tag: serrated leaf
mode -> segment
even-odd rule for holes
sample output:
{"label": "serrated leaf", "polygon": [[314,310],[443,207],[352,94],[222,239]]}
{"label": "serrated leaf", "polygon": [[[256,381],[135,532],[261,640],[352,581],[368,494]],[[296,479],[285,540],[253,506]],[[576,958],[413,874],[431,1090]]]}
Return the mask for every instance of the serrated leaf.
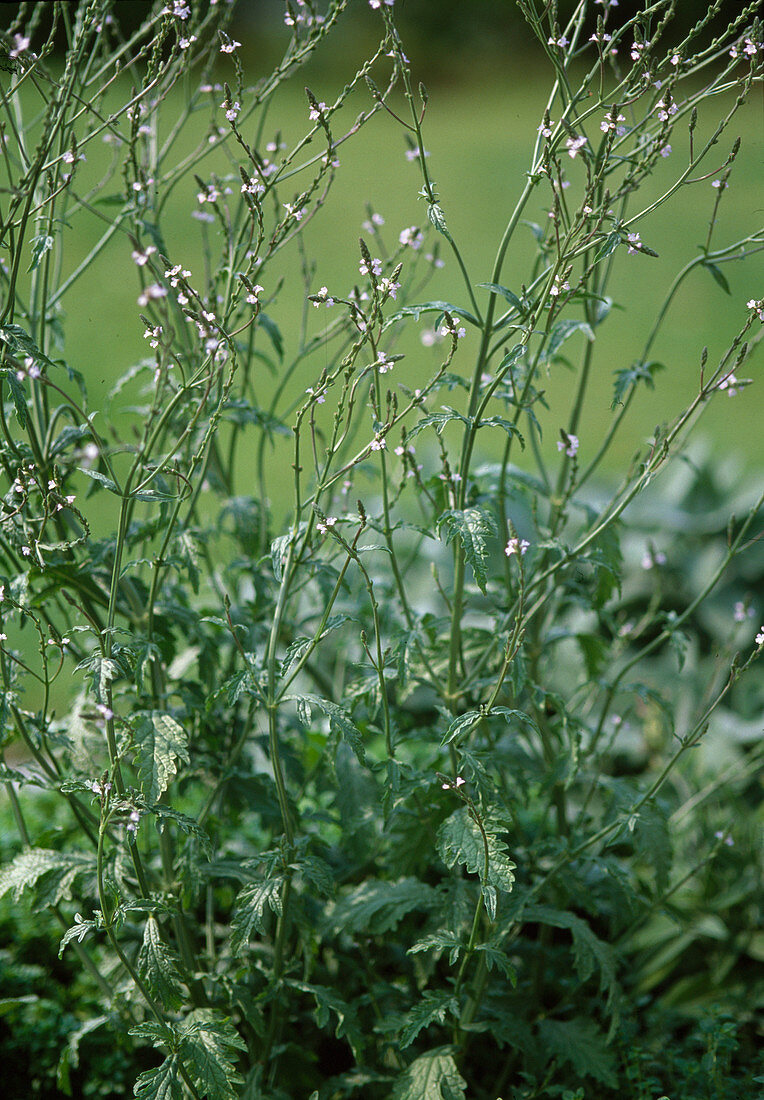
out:
{"label": "serrated leaf", "polygon": [[613,1055],[609,1050],[604,1036],[592,1019],[575,1018],[567,1021],[546,1019],[541,1021],[539,1028],[540,1037],[544,1046],[556,1056],[573,1066],[577,1073],[583,1076],[590,1076],[614,1089],[618,1083]]}
{"label": "serrated leaf", "polygon": [[14,404],[14,408],[16,413],[16,417],[21,428],[25,430],[27,418],[26,393],[23,386],[17,377],[14,371],[6,369],[3,374],[9,386]]}
{"label": "serrated leaf", "polygon": [[669,637],[669,647],[673,652],[676,658],[679,672],[683,669],[685,663],[687,651],[690,643],[690,638],[687,633],[677,628],[672,628]]}
{"label": "serrated leaf", "polygon": [[444,1023],[447,1013],[457,1016],[459,1008],[457,999],[452,992],[425,990],[422,997],[405,1016],[405,1022],[399,1034],[398,1045],[399,1049],[404,1049],[410,1045],[419,1034],[423,1030],[435,1022]]}
{"label": "serrated leaf", "polygon": [[136,764],[143,793],[150,802],[156,802],[167,789],[177,771],[177,760],[189,763],[188,736],[178,722],[169,715],[160,713],[138,716],[134,726],[133,745],[136,751]]}
{"label": "serrated leaf", "polygon": [[212,846],[210,838],[204,829],[200,827],[195,819],[163,803],[156,803],[147,805],[148,811],[158,818],[157,828],[160,833],[164,830],[167,821],[172,821],[187,835],[193,836],[199,843],[204,853],[209,858],[212,853]]}
{"label": "serrated leaf", "polygon": [[329,928],[335,932],[364,933],[371,935],[380,935],[390,931],[411,911],[430,911],[436,902],[436,894],[433,888],[412,877],[405,877],[395,881],[385,881],[370,879],[346,892],[328,911],[327,920]]}
{"label": "serrated leaf", "polygon": [[622,237],[618,231],[613,231],[607,237],[604,243],[595,256],[594,261],[595,264],[611,255],[618,247],[622,242]]}
{"label": "serrated leaf", "polygon": [[481,419],[477,425],[478,429],[485,427],[498,427],[505,431],[511,438],[517,437],[522,449],[525,449],[525,442],[522,434],[515,424],[499,416],[493,416]]}
{"label": "serrated leaf", "polygon": [[161,938],[158,921],[150,914],[144,927],[143,941],[138,956],[138,969],[147,984],[152,995],[165,1007],[175,1011],[179,1009],[184,1002],[185,997],[183,985],[177,967],[177,956]]}
{"label": "serrated leaf", "polygon": [[491,709],[490,714],[503,717],[508,724],[513,720],[525,725],[538,734],[539,730],[537,723],[530,715],[517,709],[498,706]]}
{"label": "serrated leaf", "polygon": [[265,915],[266,907],[276,914],[282,913],[282,891],[285,877],[281,874],[276,874],[246,885],[239,893],[236,900],[236,909],[231,924],[231,950],[234,955],[239,955],[248,944],[253,931],[261,933],[265,931]]}
{"label": "serrated leaf", "polygon": [[108,685],[129,671],[116,657],[104,658],[98,650],[76,666],[76,671],[87,670],[92,671],[92,690],[97,700],[103,703]]}
{"label": "serrated leaf", "polygon": [[337,1020],[336,1027],[334,1033],[337,1038],[341,1038],[346,1035],[354,1038],[358,1034],[355,1019],[356,1014],[344,1000],[331,988],[292,979],[284,983],[290,987],[309,994],[314,998],[315,1004],[314,1018],[318,1027],[322,1030],[326,1028],[330,1019],[330,1014],[334,1014]]}
{"label": "serrated leaf", "polygon": [[385,329],[404,317],[413,316],[417,321],[422,313],[430,312],[447,313],[461,317],[476,327],[480,327],[480,321],[473,314],[462,308],[447,302],[436,300],[424,303],[402,307],[393,314],[387,317],[383,327]]}
{"label": "serrated leaf", "polygon": [[489,943],[478,944],[475,950],[484,952],[486,956],[488,969],[492,970],[494,967],[502,972],[504,976],[509,979],[513,987],[516,987],[518,978],[516,969],[505,952],[496,946]]}
{"label": "serrated leaf", "polygon": [[465,559],[471,568],[476,582],[482,592],[486,594],[486,560],[488,555],[487,536],[496,536],[497,530],[496,523],[492,515],[486,510],[480,507],[470,507],[463,510],[450,509],[446,511],[438,518],[436,526],[439,534],[444,523],[447,528],[446,542],[450,543],[454,538],[458,538],[464,551]]}
{"label": "serrated leaf", "polygon": [[653,801],[641,805],[633,833],[635,847],[640,856],[653,868],[655,875],[655,885],[658,893],[663,893],[668,885],[673,853],[668,818],[662,807]]}
{"label": "serrated leaf", "polygon": [[396,1081],[391,1094],[391,1100],[458,1100],[463,1097],[467,1084],[458,1071],[454,1058],[448,1047],[441,1047],[426,1053],[415,1059]]}
{"label": "serrated leaf", "polygon": [[594,333],[588,322],[571,319],[558,321],[551,329],[546,346],[542,355],[542,359],[552,359],[562,345],[566,341],[576,332],[583,332],[590,341],[594,340]]}
{"label": "serrated leaf", "polygon": [[407,954],[413,954],[431,950],[449,949],[449,965],[453,966],[464,948],[464,944],[454,933],[447,931],[439,931],[428,935],[417,941],[408,949]]}
{"label": "serrated leaf", "polygon": [[81,918],[79,914],[75,914],[75,923],[67,929],[62,937],[59,945],[58,958],[62,958],[65,948],[73,939],[80,943],[84,940],[88,933],[95,930],[98,926],[97,920],[85,920]]}
{"label": "serrated leaf", "polygon": [[441,435],[447,423],[454,421],[458,421],[467,425],[471,423],[470,419],[459,413],[454,410],[450,410],[443,412],[435,412],[428,415],[423,418],[416,423],[407,434],[407,439],[411,440],[427,427],[433,427],[438,435]]}
{"label": "serrated leaf", "polygon": [[636,385],[639,381],[643,381],[649,389],[654,389],[654,374],[665,369],[665,365],[657,361],[650,361],[646,362],[636,361],[632,366],[615,372],[614,393],[611,409],[623,403],[623,399],[629,389]]}
{"label": "serrated leaf", "polygon": [[612,994],[616,988],[615,955],[611,946],[597,937],[586,922],[573,914],[544,906],[530,906],[523,911],[524,920],[535,921],[555,927],[569,929],[573,938],[574,966],[582,982],[588,980],[597,967],[600,972],[600,990],[607,989]]}
{"label": "serrated leaf", "polygon": [[226,693],[227,704],[233,707],[240,697],[251,690],[253,685],[251,673],[249,669],[245,669],[236,673],[223,683],[222,688]]}
{"label": "serrated leaf", "polygon": [[335,703],[313,694],[307,694],[299,697],[303,704],[312,705],[318,708],[329,718],[331,725],[337,729],[343,738],[350,746],[361,764],[365,764],[365,750],[360,732],[344,708]]}
{"label": "serrated leaf", "polygon": [[283,576],[283,565],[286,558],[288,548],[293,536],[292,533],[280,536],[273,540],[270,547],[270,554],[274,577],[279,584]]}
{"label": "serrated leaf", "polygon": [[78,876],[95,873],[95,857],[84,853],[64,852],[40,848],[29,848],[17,855],[12,862],[0,870],[0,897],[12,889],[14,901],[18,901],[23,891],[29,889],[34,891],[33,911],[37,911],[48,906],[57,905],[61,900],[70,899],[72,886]]}
{"label": "serrated leaf", "polygon": [[98,471],[84,467],[77,467],[78,472],[82,473],[93,480],[101,484],[111,492],[118,496],[122,497],[122,492],[112,479],[102,474]]}
{"label": "serrated leaf", "polygon": [[454,719],[445,732],[441,741],[441,747],[455,741],[468,733],[472,728],[483,716],[482,712],[478,710],[471,710],[461,715]]}
{"label": "serrated leaf", "polygon": [[183,1100],[184,1090],[179,1073],[179,1063],[177,1054],[171,1054],[158,1068],[142,1072],[138,1077],[135,1083],[133,1093],[138,1100]]}
{"label": "serrated leaf", "polygon": [[428,216],[429,220],[436,230],[443,235],[446,239],[451,240],[451,237],[447,227],[445,216],[441,207],[438,203],[430,203],[428,206]]}
{"label": "serrated leaf", "polygon": [[183,1064],[199,1090],[210,1100],[237,1100],[238,1092],[234,1086],[243,1082],[234,1065],[235,1050],[246,1050],[246,1045],[228,1019],[217,1010],[199,1008],[190,1013],[178,1030],[180,1038],[180,1052]]}
{"label": "serrated leaf", "polygon": [[160,1022],[154,1019],[147,1019],[129,1029],[127,1034],[151,1041],[155,1046],[166,1048],[172,1044],[178,1032],[175,1024]]}
{"label": "serrated leaf", "polygon": [[488,847],[488,866],[486,870],[486,850],[482,832],[466,807],[460,807],[440,827],[437,834],[438,851],[447,867],[452,869],[457,863],[464,865],[469,872],[478,875],[482,884],[490,885],[507,892],[512,890],[515,877],[513,871],[516,866],[506,854],[508,845],[484,824]]}
{"label": "serrated leaf", "polygon": [[293,664],[298,661],[303,654],[308,650],[311,640],[306,637],[301,637],[293,640],[288,647],[280,665],[280,669],[279,674],[281,678],[285,677]]}
{"label": "serrated leaf", "polygon": [[31,243],[32,260],[27,270],[28,273],[37,268],[41,262],[45,254],[51,250],[55,242],[54,236],[46,234],[42,234],[32,238]]}
{"label": "serrated leaf", "polygon": [[38,346],[31,336],[21,326],[14,324],[8,324],[0,327],[0,339],[8,345],[12,353],[17,356],[31,357],[35,362],[48,368],[55,368],[55,364]]}

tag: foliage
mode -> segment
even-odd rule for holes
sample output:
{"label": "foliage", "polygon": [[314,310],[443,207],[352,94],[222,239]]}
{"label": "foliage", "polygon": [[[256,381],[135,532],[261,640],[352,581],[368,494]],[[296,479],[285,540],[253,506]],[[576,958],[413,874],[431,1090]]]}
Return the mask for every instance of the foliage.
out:
{"label": "foliage", "polygon": [[[687,362],[699,362],[697,388],[685,408],[670,410],[614,488],[600,470],[640,390],[662,383],[653,347],[682,287],[697,274],[729,290],[723,267],[761,252],[764,230],[718,244],[719,219],[741,150],[729,128],[762,76],[762,28],[750,3],[725,22],[714,4],[681,43],[664,48],[674,6],[662,0],[614,23],[608,5],[578,4],[564,26],[533,0],[517,4],[550,65],[550,93],[515,210],[497,231],[494,269],[474,272],[435,187],[424,142],[428,91],[415,87],[391,0],[362,6],[381,39],[329,103],[307,88],[302,136],[273,132],[269,114],[308,58],[342,36],[347,0],[286,3],[284,58],[253,86],[246,85],[229,3],[155,5],[140,28],[124,32],[112,0],[24,7],[2,32],[4,133],[0,343],[0,456],[7,481],[0,534],[0,655],[4,799],[0,877],[3,991],[0,1034],[9,1088],[44,1095],[280,1100],[284,1097],[462,1100],[681,1096],[685,1100],[754,1095],[754,963],[761,960],[756,804],[761,710],[761,498],[693,444],[694,425],[710,402],[734,400],[761,339],[764,303],[752,290],[736,331],[701,351],[686,325]],[[361,276],[348,291],[323,286],[306,227],[328,213],[342,147],[369,121],[403,131],[421,177],[422,223],[390,234],[372,208],[357,247],[340,217],[335,224]],[[650,215],[675,201],[712,212],[705,241],[677,275],[630,364],[608,363],[599,346],[612,311],[615,266],[660,262]],[[146,351],[102,402],[91,402],[92,364],[70,361],[66,310],[82,309],[82,275],[105,255],[134,277]],[[612,370],[614,403],[598,439],[578,437],[593,372]],[[287,331],[274,318],[291,251],[299,254],[303,307]],[[530,226],[537,248],[531,269],[509,275],[516,232]],[[174,232],[168,211],[191,203],[201,244]],[[459,301],[438,296],[442,256],[464,277]],[[560,425],[555,466],[541,447],[541,410]],[[564,404],[550,406],[545,383],[570,368]],[[48,57],[58,34],[68,45],[60,71]]]}

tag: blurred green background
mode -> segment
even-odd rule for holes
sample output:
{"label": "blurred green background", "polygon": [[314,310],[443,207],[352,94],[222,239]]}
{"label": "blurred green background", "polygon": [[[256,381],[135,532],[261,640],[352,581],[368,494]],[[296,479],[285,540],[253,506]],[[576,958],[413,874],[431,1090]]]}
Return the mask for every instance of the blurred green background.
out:
{"label": "blurred green background", "polygon": [[[415,77],[426,81],[430,99],[424,124],[430,174],[436,182],[450,231],[460,246],[473,284],[489,281],[498,242],[520,192],[551,81],[549,65],[518,18],[515,4],[470,3],[468,20],[463,4],[399,0],[395,10]],[[582,463],[592,456],[611,417],[613,372],[630,366],[641,354],[644,339],[677,270],[693,258],[705,237],[715,198],[711,177],[687,188],[638,226],[643,241],[660,254],[656,259],[619,250],[612,292],[618,306],[598,332],[592,388],[580,431]],[[407,160],[403,130],[389,115],[382,113],[340,149],[341,168],[326,206],[304,232],[308,253],[316,262],[313,289],[326,284],[333,293],[345,294],[357,279],[358,243],[369,205],[384,216],[386,242],[392,250],[402,229],[426,222],[418,165]],[[606,467],[613,476],[662,422],[672,419],[698,390],[700,350],[707,345],[712,368],[746,318],[746,300],[764,296],[764,261],[758,256],[723,266],[731,293],[727,295],[705,270],[698,269],[682,288],[650,356],[665,364],[654,391],[642,390],[611,450]],[[65,299],[68,360],[87,378],[92,407],[98,407],[118,376],[147,352],[136,301],[140,288],[128,238],[118,234]],[[329,104],[377,42],[380,20],[364,1],[352,3],[325,47],[277,93],[269,111],[265,138],[281,133],[287,142],[301,138],[309,124],[304,85]],[[764,106],[756,88],[701,173],[716,172],[739,134],[743,145],[722,205],[713,242],[718,248],[763,226]],[[720,393],[703,414],[698,432],[718,454],[750,472],[760,465],[761,386],[753,385],[732,398]],[[246,84],[252,84],[268,72],[288,42],[282,2],[240,3],[232,33],[239,37]],[[192,217],[198,188],[191,175],[176,188],[164,210],[163,230],[172,261],[201,272],[203,231]],[[298,252],[293,245],[266,274],[266,294],[274,292],[277,273],[286,279],[268,310],[284,333],[287,362],[296,349],[295,334],[304,301]],[[559,428],[566,423],[576,376],[557,364],[543,384],[551,410],[543,419],[545,456],[555,458]],[[65,272],[74,270],[104,230],[104,222],[81,211],[61,230]],[[531,231],[522,225],[516,233],[501,280],[515,292],[527,280],[535,244]],[[462,280],[443,240],[444,269],[437,271],[424,296],[469,306]],[[438,363],[439,349],[423,347],[413,331],[400,343],[407,356],[394,378],[414,382]],[[687,153],[686,128],[673,137],[674,153],[659,168],[632,209],[642,207],[670,183]],[[110,152],[93,141],[78,177],[80,192],[102,175]],[[371,103],[367,90],[356,90],[332,126],[337,134]],[[702,105],[698,133],[707,135],[733,99],[727,94]],[[201,177],[236,172],[233,163],[216,149],[195,170]],[[302,367],[291,396],[316,380],[325,362],[316,356]],[[453,367],[469,377],[476,340],[468,332]],[[203,114],[176,145],[178,158],[198,141],[207,117]],[[137,22],[148,6],[131,0],[118,5],[121,20]],[[162,129],[166,134],[181,108],[183,92],[164,106]],[[543,223],[547,195],[540,188],[538,203],[527,210],[528,220]],[[584,344],[578,335],[564,347],[575,368]],[[231,58],[221,58],[217,79],[233,81]],[[680,4],[679,29],[702,5]],[[310,310],[310,323],[316,331],[329,315]],[[756,377],[762,368],[759,353],[743,374]],[[275,381],[264,376],[261,402],[266,403]],[[481,442],[490,451],[503,443],[486,435]],[[214,255],[217,229],[210,226],[210,244]],[[575,186],[579,164],[568,165]],[[116,194],[122,185],[118,174],[111,189]],[[127,82],[115,95],[128,93]]]}

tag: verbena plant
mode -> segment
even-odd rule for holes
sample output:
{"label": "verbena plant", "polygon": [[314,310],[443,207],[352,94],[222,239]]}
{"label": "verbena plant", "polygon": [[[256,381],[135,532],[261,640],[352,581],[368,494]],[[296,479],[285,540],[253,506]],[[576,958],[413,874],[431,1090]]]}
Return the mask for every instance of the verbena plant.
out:
{"label": "verbena plant", "polygon": [[[748,967],[757,892],[752,796],[761,685],[749,674],[764,642],[754,592],[763,498],[725,480],[711,460],[666,474],[707,405],[742,390],[764,318],[760,286],[739,303],[739,330],[726,345],[685,351],[698,376],[693,400],[668,416],[610,490],[600,471],[640,389],[659,382],[652,348],[663,326],[682,325],[673,300],[699,269],[728,289],[724,266],[762,250],[764,231],[717,242],[717,214],[744,155],[731,124],[763,72],[759,6],[715,3],[684,40],[669,39],[674,2],[657,0],[633,16],[582,0],[565,20],[555,4],[519,0],[550,69],[550,89],[521,192],[505,225],[484,218],[497,243],[492,270],[471,270],[470,244],[452,237],[425,151],[427,93],[412,74],[389,0],[356,5],[380,26],[380,44],[333,99],[306,90],[303,136],[288,143],[273,133],[267,110],[329,36],[341,37],[346,0],[286,0],[287,49],[271,73],[246,86],[229,4],[173,1],[128,35],[111,0],[25,5],[3,33],[1,415],[4,488],[1,537],[3,780],[17,840],[3,842],[4,930],[4,1065],[16,1088],[31,1073],[39,1094],[279,1098],[638,1097],[753,1096]],[[355,287],[330,287],[302,232],[314,218],[332,219],[331,189],[344,143],[374,116],[381,141],[403,132],[420,170],[424,220],[390,244],[372,210],[360,244],[337,214],[332,229],[360,267]],[[86,310],[80,281],[106,251],[139,296],[131,323],[145,331],[146,352],[98,409],[87,400],[88,367],[67,357],[67,316]],[[611,318],[613,273],[645,261],[667,282],[666,301],[615,372],[612,410],[595,438],[578,438],[598,360],[598,337]],[[671,282],[649,242],[652,211],[712,194],[716,198],[704,243]],[[296,250],[304,283],[299,310],[282,332],[271,309]],[[443,254],[464,280],[452,302],[423,293]],[[189,270],[187,238],[171,220],[190,203],[201,221],[201,266]],[[507,275],[519,226],[531,219],[537,255],[523,276]],[[697,763],[714,720],[731,746],[714,776]],[[545,378],[571,367],[565,399],[546,409]],[[541,441],[541,421],[560,428],[553,462]],[[72,226],[88,241],[74,262],[65,251]],[[432,352],[399,342],[415,326]],[[103,141],[111,163],[93,173]]]}

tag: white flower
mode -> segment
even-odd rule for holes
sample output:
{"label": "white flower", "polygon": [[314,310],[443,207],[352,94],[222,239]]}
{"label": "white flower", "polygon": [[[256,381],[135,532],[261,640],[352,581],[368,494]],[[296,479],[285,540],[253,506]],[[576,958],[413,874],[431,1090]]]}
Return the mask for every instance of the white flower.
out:
{"label": "white flower", "polygon": [[13,48],[7,52],[10,59],[14,59],[29,48],[31,39],[16,32],[13,39]]}
{"label": "white flower", "polygon": [[373,451],[380,451],[386,448],[387,444],[385,439],[377,437],[370,444],[370,449]]}
{"label": "white flower", "polygon": [[575,138],[571,137],[566,140],[566,145],[569,155],[572,159],[575,158],[580,149],[586,145],[586,136],[580,136]]}
{"label": "white flower", "polygon": [[579,448],[579,440],[577,436],[565,433],[565,439],[557,442],[557,447],[558,451],[565,451],[565,454],[569,457],[575,457]]}
{"label": "white flower", "polygon": [[764,644],[764,625],[755,637],[755,643],[759,646]]}
{"label": "white flower", "polygon": [[250,177],[249,181],[241,185],[241,193],[254,195],[263,193],[265,190],[265,185],[255,177]]}
{"label": "white flower", "polygon": [[322,522],[316,522],[317,530],[322,534],[326,534],[329,529],[337,523],[337,517],[333,516],[329,516]]}
{"label": "white flower", "polygon": [[157,284],[152,284],[146,288],[138,298],[137,301],[140,306],[144,306],[148,305],[149,301],[164,298],[167,294],[167,289]]}
{"label": "white flower", "polygon": [[401,284],[386,277],[379,280],[378,288],[381,294],[388,295],[394,300],[397,298],[397,291],[400,287]]}
{"label": "white flower", "polygon": [[135,249],[131,254],[132,260],[139,266],[144,266],[148,261],[149,257],[157,251],[155,246],[150,245],[142,252]]}
{"label": "white flower", "polygon": [[527,540],[523,540],[513,537],[508,540],[504,551],[506,556],[511,556],[515,554],[524,555],[531,544]]}
{"label": "white flower", "polygon": [[328,295],[328,289],[326,286],[322,286],[316,294],[312,298],[313,307],[318,309],[322,301],[328,309],[335,304],[334,299]]}
{"label": "white flower", "polygon": [[423,235],[416,225],[403,230],[399,235],[399,244],[410,247],[414,250],[418,250],[421,246],[423,242]]}
{"label": "white flower", "polygon": [[717,388],[720,390],[726,390],[729,396],[735,396],[738,392],[739,381],[734,373],[731,372],[719,382]]}
{"label": "white flower", "polygon": [[241,43],[233,39],[229,39],[223,43],[220,48],[220,52],[227,54],[233,53],[235,49],[241,46]]}

